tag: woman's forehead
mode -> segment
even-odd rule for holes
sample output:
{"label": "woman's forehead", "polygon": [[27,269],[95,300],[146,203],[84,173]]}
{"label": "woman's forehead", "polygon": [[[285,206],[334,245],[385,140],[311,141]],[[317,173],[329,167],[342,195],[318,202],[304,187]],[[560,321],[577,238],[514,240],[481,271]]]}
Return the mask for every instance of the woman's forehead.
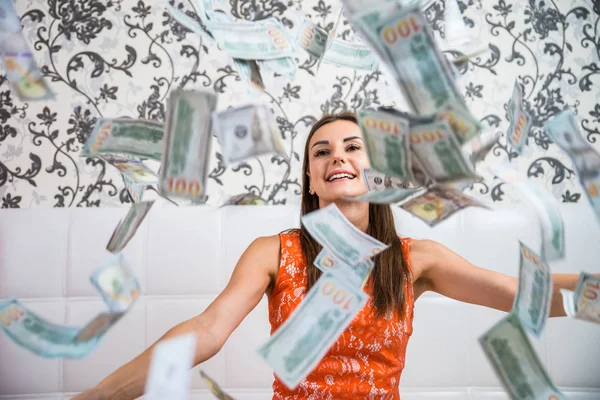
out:
{"label": "woman's forehead", "polygon": [[342,140],[347,137],[354,136],[358,136],[362,138],[362,134],[359,126],[355,122],[344,120],[337,120],[320,127],[314,134],[311,139],[311,144],[318,141],[327,140],[335,141],[338,140]]}

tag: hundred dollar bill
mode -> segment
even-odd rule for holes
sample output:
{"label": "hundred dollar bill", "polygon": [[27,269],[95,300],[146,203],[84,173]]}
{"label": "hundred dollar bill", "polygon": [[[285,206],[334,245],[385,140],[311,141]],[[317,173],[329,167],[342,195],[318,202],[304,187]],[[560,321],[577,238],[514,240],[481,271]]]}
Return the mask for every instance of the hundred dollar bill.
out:
{"label": "hundred dollar bill", "polygon": [[520,266],[518,290],[513,306],[512,311],[520,319],[522,327],[527,330],[539,338],[544,328],[549,315],[553,289],[552,276],[548,265],[531,249],[519,241],[520,249]]}
{"label": "hundred dollar bill", "polygon": [[268,26],[265,22],[250,24],[230,23],[218,22],[220,23],[210,24],[209,28],[212,35],[221,48],[231,56],[235,58],[253,60],[260,60],[273,59],[285,57],[293,57],[293,46],[280,22],[276,20],[268,22],[276,26]]}
{"label": "hundred dollar bill", "polygon": [[223,391],[218,383],[207,375],[204,371],[200,370],[200,374],[205,383],[208,387],[210,391],[214,394],[217,399],[222,400],[233,400],[235,399]]}
{"label": "hundred dollar bill", "polygon": [[512,400],[537,400],[541,399],[556,400],[567,400],[554,384],[546,371],[529,340],[517,316],[513,314],[508,314],[478,339],[492,366]]}
{"label": "hundred dollar bill", "polygon": [[409,125],[407,120],[387,112],[360,110],[357,115],[359,125],[363,133],[369,159],[372,168],[388,175],[409,181],[415,181],[410,167],[411,163],[410,152],[408,140]]}
{"label": "hundred dollar bill", "polygon": [[286,79],[292,81],[294,80],[298,69],[298,66],[293,57],[284,57],[280,58],[265,60],[256,60],[261,73],[268,74],[275,76],[282,76]]}
{"label": "hundred dollar bill", "polygon": [[147,166],[140,160],[134,157],[122,157],[109,154],[98,157],[102,159],[119,170],[122,175],[137,183],[150,184],[158,183],[158,176]]}
{"label": "hundred dollar bill", "polygon": [[317,242],[332,252],[336,258],[350,265],[354,265],[375,255],[384,250],[389,246],[370,236],[356,228],[341,212],[333,202],[328,206],[304,215],[301,218],[302,223]]}
{"label": "hundred dollar bill", "polygon": [[387,189],[402,189],[415,188],[417,185],[413,182],[404,180],[391,176],[385,174],[371,168],[366,168],[361,170],[361,175],[366,188],[369,191],[377,191]]}
{"label": "hundred dollar bill", "polygon": [[234,63],[242,81],[245,85],[249,94],[254,97],[258,96],[262,93],[264,93],[265,87],[257,62],[253,60],[234,59]]}
{"label": "hundred dollar bill", "polygon": [[470,31],[467,28],[462,16],[457,0],[445,0],[444,20],[445,22],[445,47],[456,51],[471,48],[473,47],[474,38]]}
{"label": "hundred dollar bill", "polygon": [[98,291],[111,312],[124,312],[130,308],[140,295],[140,286],[138,281],[126,262],[122,254],[118,254],[96,270],[91,276],[90,280],[92,284]]}
{"label": "hundred dollar bill", "polygon": [[315,367],[365,304],[368,296],[358,287],[338,277],[327,270],[306,295],[303,301],[294,311],[280,328],[276,331],[266,343],[259,347],[258,354],[268,365],[272,367],[276,375],[291,389],[295,388]]}
{"label": "hundred dollar bill", "polygon": [[121,175],[127,192],[131,198],[133,203],[137,203],[143,200],[143,198],[146,188],[146,184],[142,183],[142,184],[137,183],[125,175]]}
{"label": "hundred dollar bill", "polygon": [[132,204],[125,218],[119,222],[108,242],[106,249],[113,254],[121,252],[132,238],[143,221],[146,215],[154,203],[154,200],[145,202],[137,203]]}
{"label": "hundred dollar bill", "polygon": [[401,208],[422,220],[432,227],[447,219],[459,211],[467,207],[475,207],[488,208],[477,200],[463,193],[455,187],[448,185],[436,185],[430,187],[426,192],[421,195],[411,199],[400,206]]}
{"label": "hundred dollar bill", "polygon": [[481,180],[466,160],[462,150],[454,136],[450,127],[446,120],[425,124],[411,126],[410,131],[410,146],[413,154],[419,161],[425,172],[431,179],[437,183],[454,183],[464,181],[474,182]]}
{"label": "hundred dollar bill", "polygon": [[190,398],[189,394],[191,383],[191,378],[189,371],[193,366],[194,357],[196,346],[196,338],[194,334],[190,334],[181,335],[171,339],[161,341],[154,347],[145,388],[145,394],[144,399],[151,400],[186,400]]}
{"label": "hundred dollar bill", "polygon": [[517,152],[521,153],[525,144],[531,124],[531,118],[524,108],[523,103],[523,97],[519,83],[515,80],[512,98],[509,102],[508,107],[508,113],[510,122],[507,134],[507,139],[510,144]]}
{"label": "hundred dollar bill", "polygon": [[44,358],[83,358],[93,351],[106,331],[119,320],[123,313],[101,313],[85,326],[81,328],[56,324],[42,318],[26,307],[15,298],[12,297],[0,302],[0,327],[14,343]]}
{"label": "hundred dollar bill", "polygon": [[371,33],[367,38],[376,36],[378,45],[383,50],[383,59],[394,71],[398,86],[408,101],[415,113],[422,115],[433,115],[444,103],[451,102],[464,104],[464,100],[456,87],[453,77],[444,57],[437,46],[426,20],[417,7],[413,6],[409,8],[393,8],[385,19],[378,21],[369,28]]}
{"label": "hundred dollar bill", "polygon": [[544,260],[548,262],[563,259],[565,255],[565,244],[563,220],[559,211],[556,199],[548,192],[536,184],[531,182],[512,167],[504,166],[491,166],[487,169],[493,174],[505,182],[514,185],[527,199],[535,208],[539,218],[542,232],[542,255]]}
{"label": "hundred dollar bill", "polygon": [[459,144],[462,145],[471,140],[481,132],[482,127],[479,121],[473,117],[469,110],[463,105],[459,103],[447,103],[442,106],[437,114],[437,120],[442,121],[444,120],[448,122]]}
{"label": "hundred dollar bill", "polygon": [[333,28],[328,32],[324,50],[321,56],[318,60],[317,65],[317,71],[319,71],[320,66],[322,61],[323,61],[324,56],[331,47],[332,46],[332,42],[335,40],[337,32],[338,27],[341,21],[343,12],[343,8],[339,10],[338,15],[334,24]]}
{"label": "hundred dollar bill", "polygon": [[16,33],[21,31],[21,22],[18,14],[15,8],[12,0],[0,0],[0,33]]}
{"label": "hundred dollar bill", "polygon": [[566,314],[572,318],[584,320],[591,322],[600,324],[600,276],[582,272],[576,285],[575,292],[564,289],[560,289],[563,297],[563,303]]}
{"label": "hundred dollar bill", "polygon": [[224,166],[235,163],[250,157],[275,152],[286,156],[282,140],[272,114],[265,104],[252,104],[213,113],[212,117],[216,135],[221,145]]}
{"label": "hundred dollar bill", "polygon": [[92,157],[100,155],[110,155],[119,154],[143,157],[155,160],[160,161],[163,147],[164,126],[160,123],[148,120],[136,120],[128,118],[107,119],[101,118],[97,120],[92,132],[83,147],[80,153],[80,157]]}
{"label": "hundred dollar bill", "polygon": [[357,287],[363,288],[367,281],[375,265],[371,259],[364,260],[355,265],[349,265],[335,258],[333,253],[324,248],[323,248],[314,260],[314,265],[323,272],[329,271],[333,274],[336,274],[342,278],[347,280]]}
{"label": "hundred dollar bill", "polygon": [[211,115],[216,106],[217,99],[215,95],[209,92],[178,90],[171,91],[167,105],[165,147],[163,153],[160,175],[159,192],[162,196],[184,198],[196,203],[205,201],[206,181],[211,152],[212,126]]}
{"label": "hundred dollar bill", "polygon": [[327,32],[305,17],[303,20],[296,39],[299,45],[313,57],[316,59],[320,59],[324,53],[327,40]]}
{"label": "hundred dollar bill", "polygon": [[590,144],[586,142],[579,131],[578,124],[575,117],[571,111],[565,110],[546,122],[544,128],[546,132],[554,142],[558,144],[569,156],[575,167],[579,180],[594,211],[599,222],[600,222],[600,155],[594,151]]}
{"label": "hundred dollar bill", "polygon": [[[29,48],[28,42],[20,30],[20,19],[19,22],[19,31],[7,33],[0,33],[0,54],[6,73],[6,77],[17,96],[23,101],[30,101],[54,99],[55,95],[47,84]],[[9,21],[9,26],[2,29],[14,29]]]}
{"label": "hundred dollar bill", "polygon": [[264,205],[267,203],[259,196],[255,195],[251,193],[243,193],[241,194],[235,195],[227,199],[219,208],[221,208],[230,205]]}
{"label": "hundred dollar bill", "polygon": [[367,202],[377,204],[393,204],[402,202],[412,197],[420,194],[426,192],[426,188],[409,188],[405,189],[386,189],[370,191],[358,196],[352,197],[344,197],[344,200],[360,202]]}
{"label": "hundred dollar bill", "polygon": [[349,42],[339,39],[334,39],[331,43],[330,47],[323,55],[322,59],[324,62],[334,64],[340,66],[344,66],[359,70],[363,70],[372,71],[377,69],[379,62],[369,47],[362,43]]}
{"label": "hundred dollar bill", "polygon": [[499,138],[500,138],[502,133],[498,132],[495,134],[483,133],[474,139],[469,142],[470,148],[468,152],[467,150],[468,157],[472,165],[474,165],[484,160],[486,156],[492,149],[497,143]]}

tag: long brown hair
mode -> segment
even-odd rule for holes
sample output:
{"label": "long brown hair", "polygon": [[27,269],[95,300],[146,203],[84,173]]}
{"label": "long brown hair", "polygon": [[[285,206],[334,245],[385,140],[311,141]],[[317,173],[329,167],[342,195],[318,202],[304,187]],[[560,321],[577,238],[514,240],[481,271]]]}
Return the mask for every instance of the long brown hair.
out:
{"label": "long brown hair", "polygon": [[[377,204],[369,203],[369,224],[366,233],[384,243],[388,244],[389,248],[374,257],[375,266],[372,272],[373,286],[373,302],[377,316],[382,316],[391,311],[395,311],[399,316],[403,316],[405,300],[404,281],[411,279],[405,260],[401,243],[396,233],[393,214],[390,206],[385,204]],[[317,195],[310,194],[309,189],[310,182],[307,174],[309,166],[309,142],[317,130],[323,126],[338,120],[344,120],[358,123],[355,113],[346,112],[338,114],[326,115],[314,124],[307,138],[304,151],[302,174],[301,216],[319,209],[319,199]],[[304,226],[300,223],[300,239],[302,251],[306,258],[307,268],[307,290],[311,288],[321,275],[321,272],[313,263],[322,246],[312,238]]]}

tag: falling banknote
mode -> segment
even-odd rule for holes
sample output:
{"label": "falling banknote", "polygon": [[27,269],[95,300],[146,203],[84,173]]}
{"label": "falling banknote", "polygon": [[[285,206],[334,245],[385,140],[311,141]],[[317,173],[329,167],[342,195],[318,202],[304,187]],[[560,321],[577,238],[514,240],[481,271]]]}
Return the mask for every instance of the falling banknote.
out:
{"label": "falling banknote", "polygon": [[595,323],[600,324],[600,276],[582,272],[580,276],[574,292],[565,289],[561,289],[561,293],[563,297],[563,303],[566,314],[572,318],[584,320]]}
{"label": "falling banknote", "polygon": [[517,81],[515,81],[512,97],[508,105],[508,112],[510,123],[507,134],[507,141],[517,152],[521,153],[525,144],[531,124],[531,118],[524,108],[523,95],[520,87]]}
{"label": "falling banknote", "polygon": [[355,265],[362,261],[367,259],[386,249],[389,246],[379,241],[356,228],[342,213],[336,205],[333,203],[325,207],[301,216],[302,223],[314,239],[333,253],[336,258],[350,265]]}
{"label": "falling banknote", "polygon": [[553,290],[552,277],[549,267],[535,252],[519,241],[520,249],[520,267],[518,291],[513,305],[512,312],[520,319],[522,327],[524,328],[539,338],[545,326],[549,313]]}
{"label": "falling banknote", "polygon": [[285,148],[271,112],[264,104],[251,104],[214,113],[212,117],[215,133],[221,145],[224,165],[228,165],[251,157],[275,152],[285,156]]}
{"label": "falling banknote", "polygon": [[547,191],[524,177],[516,170],[512,167],[506,166],[489,166],[488,170],[493,174],[505,182],[514,185],[529,201],[534,207],[539,217],[542,233],[542,255],[544,260],[548,262],[563,259],[565,255],[565,243],[563,222],[556,199]]}
{"label": "falling banknote", "polygon": [[327,270],[321,276],[305,297],[301,303],[265,344],[259,347],[258,354],[273,368],[274,372],[290,389],[294,388],[312,371],[367,301],[368,296],[358,287],[338,277]]}
{"label": "falling banknote", "polygon": [[108,242],[106,249],[112,253],[118,253],[122,251],[135,234],[139,226],[140,226],[148,212],[154,203],[154,201],[146,201],[148,202],[133,203],[124,219],[119,222]]}
{"label": "falling banknote", "polygon": [[80,154],[81,157],[92,157],[105,154],[112,155],[116,154],[142,157],[160,161],[163,148],[163,139],[164,129],[163,124],[154,121],[146,120],[136,120],[128,118],[105,119],[101,118],[97,120],[92,132],[83,147]]}
{"label": "falling banknote", "polygon": [[308,19],[304,18],[296,39],[299,45],[313,57],[316,59],[320,59],[324,53],[327,37],[327,32]]}
{"label": "falling banknote", "polygon": [[575,117],[571,111],[565,110],[546,122],[544,126],[546,132],[554,142],[558,144],[570,157],[575,167],[580,182],[584,189],[586,194],[599,222],[600,222],[600,155],[593,149],[591,145],[584,140],[579,130],[577,122]]}
{"label": "falling banknote", "polygon": [[339,277],[347,280],[356,286],[362,288],[366,283],[375,265],[371,259],[364,260],[355,265],[349,265],[335,258],[335,256],[329,251],[327,249],[323,248],[314,260],[314,265],[323,272],[328,271],[339,276]]}
{"label": "falling banknote", "polygon": [[209,92],[180,90],[171,91],[167,106],[165,147],[163,153],[159,189],[160,194],[166,197],[175,197],[188,199],[196,203],[205,202],[206,180],[210,158],[212,131],[212,123],[211,114],[215,108],[217,100],[215,95]]}
{"label": "falling banknote", "polygon": [[519,318],[513,314],[509,314],[480,337],[479,341],[488,359],[512,400],[537,400],[541,399],[556,400],[568,400],[556,387],[547,373],[529,340],[524,329],[521,325]]}
{"label": "falling banknote", "polygon": [[123,258],[119,256],[114,258],[98,270],[91,278],[97,288],[101,294],[110,311],[101,313],[95,317],[87,324],[81,328],[55,324],[43,319],[26,307],[15,298],[10,298],[0,302],[0,326],[13,342],[44,358],[83,358],[94,350],[103,336],[132,306],[139,295],[139,283],[130,271]]}
{"label": "falling banknote", "polygon": [[432,227],[447,219],[459,211],[470,206],[475,207],[488,208],[475,199],[448,185],[437,185],[429,188],[425,193],[402,204],[401,208],[419,218]]}
{"label": "falling banknote", "polygon": [[192,333],[161,341],[154,346],[145,388],[145,394],[144,399],[149,400],[188,400],[190,396],[191,377],[189,371],[193,366],[194,357],[196,346],[196,337]]}
{"label": "falling banknote", "polygon": [[146,165],[140,160],[135,157],[130,157],[110,155],[104,155],[98,158],[101,158],[111,165],[118,169],[120,173],[136,183],[145,184],[153,184],[158,183],[158,176]]}
{"label": "falling banknote", "polygon": [[200,370],[200,374],[205,383],[216,398],[220,400],[233,400],[235,399],[223,391],[218,383],[206,374],[204,371]]}
{"label": "falling banknote", "polygon": [[361,170],[361,175],[366,188],[369,191],[374,191],[388,189],[405,189],[418,187],[415,183],[391,176],[370,168],[366,168]]}
{"label": "falling banknote", "polygon": [[219,208],[231,205],[240,205],[244,206],[253,205],[264,205],[266,204],[265,200],[258,196],[251,193],[244,193],[235,195],[228,198]]}

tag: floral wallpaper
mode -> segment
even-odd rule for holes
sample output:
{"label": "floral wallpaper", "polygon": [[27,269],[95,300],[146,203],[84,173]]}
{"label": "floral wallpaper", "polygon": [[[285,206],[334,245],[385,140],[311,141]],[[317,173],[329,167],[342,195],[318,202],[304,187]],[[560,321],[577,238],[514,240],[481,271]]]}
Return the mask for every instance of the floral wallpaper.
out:
{"label": "floral wallpaper", "polygon": [[[132,201],[117,170],[100,159],[78,157],[82,146],[98,118],[128,117],[164,121],[167,95],[174,88],[208,90],[218,94],[218,110],[251,102],[230,56],[177,23],[159,2],[136,0],[15,0],[29,46],[56,98],[47,102],[23,102],[11,91],[4,70],[0,69],[0,207],[74,207],[127,206]],[[541,127],[547,119],[568,106],[576,114],[582,135],[600,152],[600,4],[596,1],[565,0],[553,1],[458,0],[466,28],[489,49],[460,68],[459,85],[473,114],[481,120],[486,131],[503,133],[484,162],[509,162],[543,185],[561,202],[582,202],[582,190],[568,156],[549,140]],[[260,100],[271,106],[290,157],[265,155],[226,167],[222,164],[218,142],[214,139],[208,183],[208,203],[216,204],[226,196],[251,192],[261,197],[269,204],[287,204],[299,202],[301,154],[310,125],[324,113],[384,106],[404,107],[404,100],[393,97],[391,77],[380,71],[365,72],[323,63],[317,70],[317,62],[299,48],[295,56],[299,68],[294,81],[272,80]],[[236,19],[257,20],[275,16],[290,30],[296,29],[303,14],[328,31],[332,29],[342,6],[339,0],[222,0]],[[524,103],[533,120],[525,153],[519,156],[506,146],[507,106],[516,79],[524,88]],[[486,180],[466,190],[468,194],[492,202],[512,202],[518,197],[507,185],[482,173]],[[425,12],[438,40],[444,41],[444,0],[436,0]],[[194,18],[194,0],[164,0]],[[352,41],[352,28],[343,17],[337,36]],[[443,49],[449,60],[462,55],[457,49]],[[157,196],[150,186],[145,197]]]}

